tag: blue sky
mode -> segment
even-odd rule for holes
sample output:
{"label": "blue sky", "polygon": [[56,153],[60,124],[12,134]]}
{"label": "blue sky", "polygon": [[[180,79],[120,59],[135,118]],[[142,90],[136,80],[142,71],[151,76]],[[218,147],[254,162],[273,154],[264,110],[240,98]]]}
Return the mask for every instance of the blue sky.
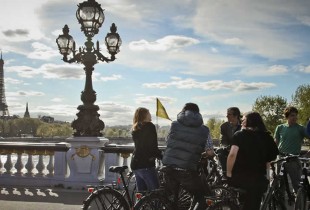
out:
{"label": "blue sky", "polygon": [[[141,106],[149,108],[155,123],[156,97],[160,99],[172,120],[176,119],[177,114],[187,102],[197,103],[206,122],[210,117],[225,118],[227,107],[238,106],[243,113],[250,110],[256,98],[262,95],[273,96],[280,95],[289,101],[299,85],[309,84],[310,78],[310,0],[258,0],[159,0],[155,1],[141,0],[97,0],[104,10],[105,21],[93,41],[99,40],[103,54],[107,56],[104,39],[112,23],[116,23],[123,43],[115,61],[111,63],[98,63],[93,73],[93,87],[97,94],[96,104],[100,107],[100,117],[106,125],[131,124],[135,109]],[[77,106],[81,104],[80,95],[85,83],[85,77],[83,66],[79,64],[68,64],[63,62],[55,41],[66,23],[69,27],[77,46],[83,46],[86,40],[75,15],[77,5],[83,1],[71,0],[11,0],[1,2],[0,23],[0,46],[4,61],[6,98],[10,114],[17,114],[23,116],[27,101],[31,117],[48,114],[58,120],[71,121],[76,118]],[[159,119],[158,124],[163,125],[169,124],[169,120]]]}

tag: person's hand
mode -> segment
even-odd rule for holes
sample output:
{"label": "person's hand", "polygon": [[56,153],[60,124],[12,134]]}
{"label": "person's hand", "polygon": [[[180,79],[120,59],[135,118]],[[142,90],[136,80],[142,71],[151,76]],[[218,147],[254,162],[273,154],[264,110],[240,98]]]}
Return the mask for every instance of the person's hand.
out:
{"label": "person's hand", "polygon": [[215,153],[213,149],[207,149],[206,151],[201,154],[203,158],[205,158],[212,159],[215,155]]}
{"label": "person's hand", "polygon": [[213,149],[208,150],[206,152],[208,157],[214,157],[215,155],[215,153]]}
{"label": "person's hand", "polygon": [[229,177],[225,175],[222,177],[222,182],[225,184],[231,185],[231,177]]}

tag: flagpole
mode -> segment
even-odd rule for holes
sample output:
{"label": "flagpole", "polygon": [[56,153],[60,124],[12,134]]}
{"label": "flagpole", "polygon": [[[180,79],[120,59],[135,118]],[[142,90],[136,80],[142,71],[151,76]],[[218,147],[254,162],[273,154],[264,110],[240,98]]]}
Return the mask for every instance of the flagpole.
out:
{"label": "flagpole", "polygon": [[158,126],[159,128],[158,123],[158,116],[156,116],[156,131],[158,134]]}

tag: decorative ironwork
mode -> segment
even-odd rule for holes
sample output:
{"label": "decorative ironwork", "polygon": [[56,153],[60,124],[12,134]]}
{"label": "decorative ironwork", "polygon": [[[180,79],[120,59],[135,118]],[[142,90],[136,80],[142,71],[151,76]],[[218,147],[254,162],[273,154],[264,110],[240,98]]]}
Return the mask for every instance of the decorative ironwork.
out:
{"label": "decorative ironwork", "polygon": [[99,115],[98,113],[99,107],[94,104],[96,100],[96,93],[93,89],[92,82],[92,73],[94,69],[94,65],[99,61],[106,62],[110,62],[115,60],[115,56],[119,51],[122,41],[117,31],[117,26],[113,23],[109,30],[112,31],[105,36],[105,43],[110,54],[110,58],[101,54],[98,40],[95,48],[91,38],[100,31],[99,30],[105,19],[101,5],[94,0],[89,0],[79,4],[76,14],[78,21],[81,25],[81,29],[84,33],[87,39],[85,43],[85,47],[80,47],[77,52],[75,48],[75,43],[71,35],[69,35],[69,28],[66,24],[63,29],[63,34],[56,39],[60,54],[63,54],[63,61],[69,63],[81,63],[85,66],[84,68],[86,76],[85,87],[81,94],[81,100],[83,104],[78,106],[77,119],[74,120],[71,125],[75,131],[73,135],[76,136],[102,136],[101,132],[105,126],[103,121],[99,119]]}
{"label": "decorative ironwork", "polygon": [[2,53],[1,51],[0,64],[0,112],[1,112],[0,116],[4,119],[4,116],[9,116],[8,106],[6,102],[5,92],[4,77],[4,60],[2,58]]}

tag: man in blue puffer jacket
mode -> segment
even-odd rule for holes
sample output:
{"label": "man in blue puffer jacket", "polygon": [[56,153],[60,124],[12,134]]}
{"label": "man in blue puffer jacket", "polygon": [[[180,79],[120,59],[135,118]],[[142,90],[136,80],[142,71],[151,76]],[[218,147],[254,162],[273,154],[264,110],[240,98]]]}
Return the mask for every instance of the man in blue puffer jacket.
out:
{"label": "man in blue puffer jacket", "polygon": [[167,175],[168,177],[168,182],[175,193],[178,189],[180,184],[189,192],[194,195],[194,200],[198,203],[193,209],[197,210],[206,209],[206,203],[204,199],[204,190],[198,171],[198,164],[202,153],[206,152],[208,156],[213,156],[214,154],[212,141],[210,137],[210,133],[209,128],[205,126],[197,104],[191,103],[187,103],[177,117],[177,121],[173,121],[167,137],[167,146],[162,161],[164,165],[172,169]]}

